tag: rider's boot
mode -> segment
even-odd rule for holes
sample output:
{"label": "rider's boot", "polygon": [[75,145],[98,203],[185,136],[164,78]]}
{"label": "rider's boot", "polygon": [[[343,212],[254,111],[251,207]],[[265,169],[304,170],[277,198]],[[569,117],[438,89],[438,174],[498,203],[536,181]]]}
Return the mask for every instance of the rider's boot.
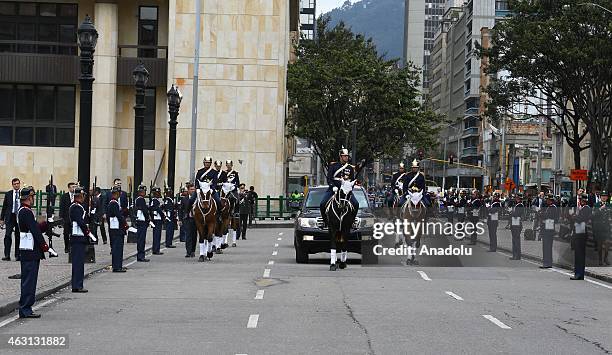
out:
{"label": "rider's boot", "polygon": [[337,268],[336,264],[331,264],[330,267],[330,271],[336,271],[337,269]]}

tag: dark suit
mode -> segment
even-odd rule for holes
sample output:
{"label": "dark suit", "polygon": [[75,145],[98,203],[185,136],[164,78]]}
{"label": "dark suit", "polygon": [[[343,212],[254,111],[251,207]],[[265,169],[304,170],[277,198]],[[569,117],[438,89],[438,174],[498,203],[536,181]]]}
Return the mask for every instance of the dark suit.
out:
{"label": "dark suit", "polygon": [[190,196],[182,196],[181,201],[181,206],[183,218],[182,223],[184,230],[185,235],[185,239],[186,255],[190,255],[195,252],[196,242],[196,229],[195,222],[192,211],[193,202]]}
{"label": "dark suit", "polygon": [[[10,251],[12,243],[12,239],[11,234],[14,233],[15,243],[15,258],[19,259],[19,233],[17,224],[14,204],[15,200],[14,190],[10,190],[5,193],[4,200],[1,211],[0,218],[5,223],[6,233],[4,239],[4,257],[10,257]],[[19,199],[19,191],[16,192],[17,200],[17,210],[20,206]]]}
{"label": "dark suit", "polygon": [[[586,257],[586,243],[587,237],[586,226],[590,220],[592,215],[592,208],[588,205],[581,207],[574,219],[574,254],[575,258],[574,265],[574,269],[575,277],[580,278],[584,278]],[[578,229],[582,227],[582,231]]]}
{"label": "dark suit", "polygon": [[33,313],[32,306],[36,300],[35,295],[37,283],[40,260],[45,258],[43,251],[43,246],[46,245],[44,238],[35,219],[34,214],[29,208],[25,207],[19,211],[19,228],[23,233],[31,232],[33,239],[33,246],[32,250],[21,250],[21,294],[19,302],[19,316],[24,317]]}

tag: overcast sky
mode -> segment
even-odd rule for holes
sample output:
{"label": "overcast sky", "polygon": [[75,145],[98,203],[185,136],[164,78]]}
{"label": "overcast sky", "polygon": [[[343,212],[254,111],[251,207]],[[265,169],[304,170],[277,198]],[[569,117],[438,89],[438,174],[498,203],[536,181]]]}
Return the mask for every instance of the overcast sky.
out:
{"label": "overcast sky", "polygon": [[346,0],[317,0],[316,5],[317,16],[321,15],[320,14],[328,12],[333,9],[342,5],[345,1]]}

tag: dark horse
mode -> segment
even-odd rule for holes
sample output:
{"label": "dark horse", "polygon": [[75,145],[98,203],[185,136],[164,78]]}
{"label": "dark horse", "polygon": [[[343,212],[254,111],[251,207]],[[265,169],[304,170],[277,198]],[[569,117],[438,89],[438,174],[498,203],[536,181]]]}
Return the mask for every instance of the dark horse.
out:
{"label": "dark horse", "polygon": [[220,200],[221,202],[220,211],[221,221],[217,224],[217,228],[215,238],[215,243],[214,247],[216,253],[221,254],[224,252],[221,250],[227,248],[227,243],[224,237],[226,237],[228,232],[230,222],[231,212],[231,203],[229,197],[229,192],[226,185],[229,183],[224,183],[221,192]]}
{"label": "dark horse", "polygon": [[203,182],[200,190],[196,197],[196,201],[193,206],[194,217],[197,230],[199,235],[200,253],[199,261],[202,262],[211,259],[213,255],[212,248],[212,243],[216,225],[216,220],[217,206],[215,201],[212,197],[212,191],[208,182]]}
{"label": "dark horse", "polygon": [[223,229],[222,227],[223,241],[222,248],[228,247],[228,233],[232,240],[232,246],[235,247],[236,245],[236,238],[238,227],[239,220],[235,214],[236,207],[238,203],[236,194],[233,192],[235,189],[235,185],[232,183],[223,183],[221,191],[221,200],[227,200],[229,203],[229,213],[226,215],[222,214],[223,220]]}
{"label": "dark horse", "polygon": [[355,181],[351,181],[343,180],[341,188],[334,188],[335,192],[331,199],[327,203],[325,211],[327,216],[328,225],[331,244],[330,248],[331,256],[331,260],[330,270],[333,271],[337,270],[336,261],[336,254],[337,248],[341,251],[341,256],[339,265],[340,269],[346,268],[346,262],[348,255],[347,241],[358,210],[350,201],[350,199]]}
{"label": "dark horse", "polygon": [[[400,214],[401,218],[411,223],[425,222],[427,210],[422,200],[423,198],[423,192],[415,190],[413,191],[408,191],[406,201],[400,208]],[[407,238],[407,236],[400,236],[400,243],[402,238],[404,242],[407,246],[415,248],[413,253],[406,259],[406,265],[417,265],[418,261],[415,258],[416,250],[421,246],[421,233],[416,230],[416,234]]]}

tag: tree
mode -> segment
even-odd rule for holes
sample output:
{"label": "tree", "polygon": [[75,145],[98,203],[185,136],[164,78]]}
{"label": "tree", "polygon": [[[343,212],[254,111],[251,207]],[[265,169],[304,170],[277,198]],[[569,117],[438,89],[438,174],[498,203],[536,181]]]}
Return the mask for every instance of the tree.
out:
{"label": "tree", "polygon": [[[481,50],[481,55],[487,55],[490,59],[489,74],[507,71],[510,80],[494,79],[487,90],[491,94],[490,111],[509,109],[517,102],[523,102],[541,114],[546,115],[562,134],[574,152],[574,168],[581,168],[580,151],[591,147],[592,159],[591,170],[601,172],[605,177],[612,167],[612,124],[611,111],[612,89],[612,15],[595,6],[585,4],[579,5],[573,0],[511,0],[508,5],[514,15],[494,26],[493,48]],[[558,121],[548,112],[546,105],[540,105],[536,99],[540,94],[546,97],[553,115],[560,116]],[[611,8],[612,0],[599,0],[599,4]],[[589,134],[590,146],[582,141]],[[607,180],[608,189],[612,188],[612,179]]]}
{"label": "tree", "polygon": [[338,150],[345,145],[350,135],[352,122],[356,120],[358,158],[370,162],[377,158],[402,157],[404,145],[427,147],[436,145],[435,124],[442,119],[423,108],[418,99],[418,71],[412,67],[399,68],[398,59],[387,60],[378,55],[372,40],[352,33],[342,22],[331,29],[326,28],[330,19],[322,17],[317,20],[317,37],[314,41],[303,40],[296,46],[297,61],[289,65],[287,86],[292,110],[288,120],[290,134],[311,140],[316,153],[325,163],[337,159]]}

